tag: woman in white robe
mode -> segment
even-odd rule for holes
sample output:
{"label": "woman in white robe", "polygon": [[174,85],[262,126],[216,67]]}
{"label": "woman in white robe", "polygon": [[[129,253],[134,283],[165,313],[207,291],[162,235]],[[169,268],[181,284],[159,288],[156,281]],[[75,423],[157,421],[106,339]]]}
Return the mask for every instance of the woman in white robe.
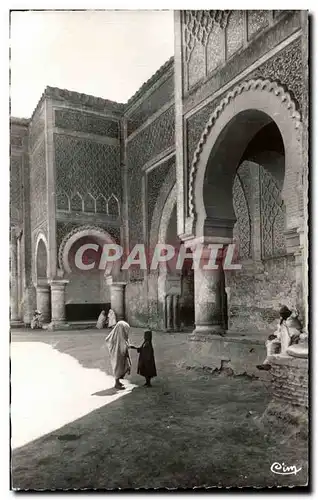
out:
{"label": "woman in white robe", "polygon": [[105,328],[106,322],[107,320],[105,311],[103,309],[100,314],[98,318],[97,325],[96,323],[96,328],[101,329]]}
{"label": "woman in white robe", "polygon": [[117,322],[115,313],[111,308],[108,313],[108,326],[109,328],[113,328],[116,324]]}
{"label": "woman in white robe", "polygon": [[115,380],[115,389],[124,389],[123,383],[122,385],[119,379],[123,379],[126,374],[130,374],[131,366],[131,361],[129,353],[129,332],[130,328],[129,324],[124,321],[119,321],[108,335],[105,340],[109,350],[112,369]]}

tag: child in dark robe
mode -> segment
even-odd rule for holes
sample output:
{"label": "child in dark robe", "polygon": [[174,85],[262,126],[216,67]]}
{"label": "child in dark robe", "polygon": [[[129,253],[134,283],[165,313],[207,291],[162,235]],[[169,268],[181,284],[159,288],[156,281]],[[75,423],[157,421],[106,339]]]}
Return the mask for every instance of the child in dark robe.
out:
{"label": "child in dark robe", "polygon": [[145,377],[146,381],[145,386],[147,387],[151,387],[151,378],[156,377],[157,375],[155,362],[154,353],[152,342],[152,332],[148,330],[144,334],[144,341],[141,347],[137,348],[133,346],[130,348],[136,349],[139,354],[138,366],[137,373],[142,376]]}

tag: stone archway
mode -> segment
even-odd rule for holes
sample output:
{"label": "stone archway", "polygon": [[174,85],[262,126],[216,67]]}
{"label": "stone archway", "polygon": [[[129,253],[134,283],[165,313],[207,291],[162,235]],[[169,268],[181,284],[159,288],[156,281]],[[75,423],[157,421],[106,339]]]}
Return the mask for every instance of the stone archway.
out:
{"label": "stone archway", "polygon": [[[239,161],[249,142],[263,126],[272,122],[276,124],[281,134],[285,149],[285,177],[282,195],[286,205],[286,229],[296,231],[300,227],[298,206],[294,201],[299,195],[297,189],[299,178],[303,168],[302,160],[301,133],[302,126],[299,113],[289,94],[281,87],[277,83],[266,80],[252,80],[237,87],[224,98],[216,109],[206,125],[194,154],[189,179],[189,216],[186,222],[187,228],[186,234],[198,237],[205,236],[204,224],[208,215],[204,203],[204,184],[207,167],[212,164],[215,174],[226,161],[233,171],[237,168]],[[222,213],[221,218],[225,215],[228,220],[233,213],[226,207],[228,213]],[[222,236],[231,238],[231,231],[221,231]],[[229,181],[227,189],[232,185]],[[224,141],[227,136],[226,147]]]}
{"label": "stone archway", "polygon": [[[117,245],[117,243],[106,230],[97,226],[86,225],[77,227],[65,236],[61,243],[58,254],[58,259],[60,271],[63,276],[68,282],[65,293],[66,320],[71,321],[91,321],[96,320],[102,309],[107,310],[111,307],[112,295],[112,289],[115,285],[109,283],[107,278],[114,278],[119,277],[121,260],[107,264],[106,269],[100,269],[100,261],[105,244]],[[78,254],[84,265],[83,270],[76,265],[76,255]]]}
{"label": "stone archway", "polygon": [[[301,249],[299,235],[304,217],[300,210],[301,206],[298,185],[303,168],[301,134],[302,124],[294,102],[286,91],[273,81],[252,80],[237,87],[223,99],[211,117],[202,134],[193,158],[189,180],[189,215],[186,221],[186,229],[184,238],[189,240],[223,244],[231,243],[233,239],[233,228],[236,221],[233,204],[233,183],[238,169],[249,145],[265,129],[272,126],[276,128],[282,140],[284,152],[283,185],[281,192],[285,213],[285,223],[281,229],[285,236],[287,252],[292,255]],[[196,273],[196,319],[197,331],[222,331],[220,321],[221,314],[222,276],[222,272],[216,271],[208,275],[201,270]],[[303,302],[304,298],[301,293],[302,283],[298,282],[298,304]]]}

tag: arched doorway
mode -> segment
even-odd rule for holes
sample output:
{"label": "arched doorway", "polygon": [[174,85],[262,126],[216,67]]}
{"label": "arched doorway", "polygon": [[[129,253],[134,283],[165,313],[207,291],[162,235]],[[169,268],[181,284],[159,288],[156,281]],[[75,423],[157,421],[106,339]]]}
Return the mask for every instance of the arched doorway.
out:
{"label": "arched doorway", "polygon": [[300,132],[300,117],[289,95],[272,82],[252,81],[234,89],[220,104],[206,126],[194,156],[189,180],[189,216],[187,222],[187,232],[206,242],[228,244],[234,240],[238,244],[239,258],[243,269],[227,272],[215,272],[210,275],[201,271],[197,273],[196,286],[196,323],[202,321],[202,330],[220,331],[224,309],[223,291],[226,287],[230,329],[237,330],[267,330],[277,318],[278,307],[284,302],[291,306],[296,304],[301,307],[303,299],[297,287],[294,255],[295,243],[291,249],[286,234],[292,234],[295,241],[303,215],[300,211],[299,196],[297,185],[299,174],[302,170]]}
{"label": "arched doorway", "polygon": [[66,236],[62,242],[59,251],[59,266],[62,270],[64,274],[64,278],[69,281],[65,294],[65,302],[66,320],[71,322],[76,321],[96,321],[103,308],[107,313],[110,308],[111,298],[110,289],[106,282],[106,277],[120,267],[120,261],[113,264],[108,264],[106,269],[100,267],[103,248],[105,244],[117,244],[106,231],[100,228],[91,226],[83,226],[77,228]]}
{"label": "arched doorway", "polygon": [[45,323],[49,323],[51,319],[51,292],[50,287],[48,281],[48,247],[46,238],[44,234],[39,233],[36,241],[35,256],[35,272],[36,294],[36,306],[37,310],[41,312],[42,321]]}

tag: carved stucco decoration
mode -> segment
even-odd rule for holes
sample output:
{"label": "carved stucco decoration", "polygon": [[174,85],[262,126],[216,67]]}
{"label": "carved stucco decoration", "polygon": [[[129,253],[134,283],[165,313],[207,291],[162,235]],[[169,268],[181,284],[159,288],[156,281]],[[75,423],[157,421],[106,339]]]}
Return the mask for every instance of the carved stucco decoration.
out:
{"label": "carved stucco decoration", "polygon": [[287,91],[276,82],[259,79],[245,82],[235,87],[219,104],[211,116],[205,127],[193,156],[190,172],[189,181],[189,215],[193,220],[195,217],[195,210],[194,189],[197,169],[201,153],[213,126],[224,110],[237,96],[245,92],[254,91],[273,93],[285,106],[290,118],[293,122],[296,129],[298,129],[301,123],[301,115],[297,110],[296,105]]}
{"label": "carved stucco decoration", "polygon": [[69,265],[66,267],[65,254],[65,250],[67,245],[71,242],[71,246],[78,239],[85,236],[94,236],[110,243],[117,243],[111,235],[104,229],[100,227],[92,225],[82,225],[75,228],[68,233],[63,239],[60,245],[58,252],[58,260],[59,268],[64,271],[70,271]]}
{"label": "carved stucco decoration", "polygon": [[205,45],[207,42],[214,25],[218,24],[223,30],[226,26],[230,12],[229,10],[210,10],[206,11],[202,10],[188,10],[184,12],[184,42],[186,49],[186,61],[189,61],[196,42],[198,42]]}

